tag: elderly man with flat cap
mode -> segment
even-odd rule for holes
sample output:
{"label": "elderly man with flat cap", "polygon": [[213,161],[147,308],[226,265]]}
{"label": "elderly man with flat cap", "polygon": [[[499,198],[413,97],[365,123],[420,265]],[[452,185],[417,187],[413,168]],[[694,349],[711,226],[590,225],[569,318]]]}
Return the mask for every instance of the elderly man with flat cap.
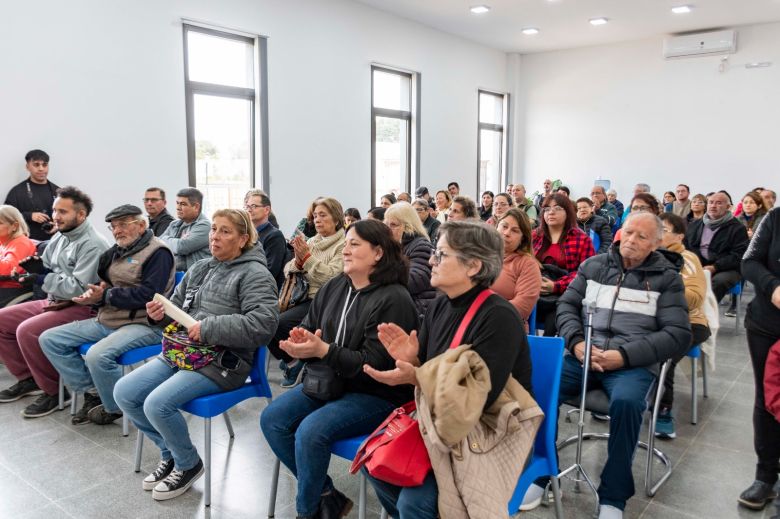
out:
{"label": "elderly man with flat cap", "polygon": [[[114,386],[123,373],[116,360],[120,355],[135,348],[161,342],[160,329],[150,327],[146,315],[146,303],[152,299],[155,293],[170,294],[174,286],[175,272],[174,255],[168,247],[148,229],[141,209],[133,205],[122,205],[108,213],[105,219],[116,243],[101,255],[98,266],[99,285],[92,285],[81,295],[72,299],[79,305],[90,305],[98,308],[97,317],[62,325],[48,330],[39,337],[41,348],[72,391],[84,392],[84,406],[71,418],[74,425],[94,423],[104,426],[123,416],[113,397]],[[79,353],[79,347],[86,342],[94,343],[84,359]]]}

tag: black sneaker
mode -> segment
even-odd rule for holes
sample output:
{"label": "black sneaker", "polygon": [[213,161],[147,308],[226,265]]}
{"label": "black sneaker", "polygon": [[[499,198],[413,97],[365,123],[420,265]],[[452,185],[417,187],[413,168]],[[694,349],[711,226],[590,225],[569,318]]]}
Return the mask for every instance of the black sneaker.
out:
{"label": "black sneaker", "polygon": [[347,497],[337,489],[333,488],[330,492],[322,496],[321,496],[319,516],[322,519],[339,519],[347,516],[353,507],[354,503]]}
{"label": "black sneaker", "polygon": [[294,365],[286,364],[283,374],[283,379],[280,384],[280,387],[285,388],[291,388],[301,383],[303,374],[304,362],[299,359]]}
{"label": "black sneaker", "polygon": [[167,500],[177,497],[187,491],[192,485],[204,472],[203,462],[199,459],[197,464],[193,468],[184,471],[180,471],[174,468],[168,476],[157,484],[153,490],[153,498],[156,500]]}
{"label": "black sneaker", "polygon": [[[54,395],[42,394],[31,404],[26,407],[21,413],[24,418],[34,418],[46,416],[58,409],[59,399],[57,394]],[[65,394],[65,401],[68,401],[70,397],[66,389]]]}
{"label": "black sneaker", "polygon": [[37,385],[33,378],[28,378],[18,382],[7,389],[0,392],[0,403],[6,403],[15,401],[27,396],[32,396],[39,395],[43,393]]}
{"label": "black sneaker", "polygon": [[160,461],[156,469],[145,478],[142,483],[143,490],[150,491],[154,489],[156,485],[166,478],[172,471],[174,467],[174,459],[169,459],[167,460],[160,460]]}
{"label": "black sneaker", "polygon": [[72,425],[81,425],[89,423],[90,421],[88,414],[91,410],[102,403],[100,397],[89,393],[84,393],[84,403],[81,409],[75,414],[73,416],[71,420]]}
{"label": "black sneaker", "polygon": [[754,510],[761,510],[778,495],[773,489],[773,485],[761,481],[755,480],[751,486],[740,494],[738,501],[741,505]]}
{"label": "black sneaker", "polygon": [[87,416],[90,421],[98,425],[109,425],[124,415],[121,411],[113,412],[107,412],[102,403],[90,409]]}

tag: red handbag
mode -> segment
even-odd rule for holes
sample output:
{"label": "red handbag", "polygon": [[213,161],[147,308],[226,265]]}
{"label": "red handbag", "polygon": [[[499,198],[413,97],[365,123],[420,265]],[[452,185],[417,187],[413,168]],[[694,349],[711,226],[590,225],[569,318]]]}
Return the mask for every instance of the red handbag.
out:
{"label": "red handbag", "polygon": [[[428,453],[419,429],[418,421],[409,415],[416,410],[416,403],[412,401],[394,410],[380,426],[362,442],[350,467],[350,473],[355,474],[364,464],[372,477],[397,486],[408,487],[421,485],[432,467]],[[475,299],[460,324],[450,345],[450,349],[459,346],[467,328],[480,306],[493,292],[486,288]]]}

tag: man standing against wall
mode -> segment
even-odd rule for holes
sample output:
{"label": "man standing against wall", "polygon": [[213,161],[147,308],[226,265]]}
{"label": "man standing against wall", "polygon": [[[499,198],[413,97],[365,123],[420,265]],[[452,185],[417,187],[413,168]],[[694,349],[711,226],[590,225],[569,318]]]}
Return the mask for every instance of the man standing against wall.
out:
{"label": "man standing against wall", "polygon": [[672,210],[671,212],[679,216],[689,222],[689,216],[691,212],[691,202],[689,198],[690,190],[688,186],[684,184],[679,184],[676,188],[675,192],[676,198],[672,205]]}
{"label": "man standing against wall", "polygon": [[25,157],[26,168],[30,175],[28,179],[18,184],[11,189],[6,197],[5,204],[16,207],[22,214],[29,227],[30,238],[41,241],[49,240],[54,231],[54,226],[52,222],[52,205],[59,187],[48,180],[49,164],[50,157],[45,151],[36,149],[28,152]]}

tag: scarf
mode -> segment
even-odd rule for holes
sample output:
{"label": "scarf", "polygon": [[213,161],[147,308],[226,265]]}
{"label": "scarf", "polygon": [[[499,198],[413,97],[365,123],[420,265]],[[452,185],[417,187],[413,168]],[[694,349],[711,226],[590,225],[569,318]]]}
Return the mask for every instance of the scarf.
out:
{"label": "scarf", "polygon": [[733,214],[731,212],[727,212],[724,216],[718,219],[711,219],[706,212],[703,217],[703,222],[706,227],[714,231],[727,222],[734,218]]}

